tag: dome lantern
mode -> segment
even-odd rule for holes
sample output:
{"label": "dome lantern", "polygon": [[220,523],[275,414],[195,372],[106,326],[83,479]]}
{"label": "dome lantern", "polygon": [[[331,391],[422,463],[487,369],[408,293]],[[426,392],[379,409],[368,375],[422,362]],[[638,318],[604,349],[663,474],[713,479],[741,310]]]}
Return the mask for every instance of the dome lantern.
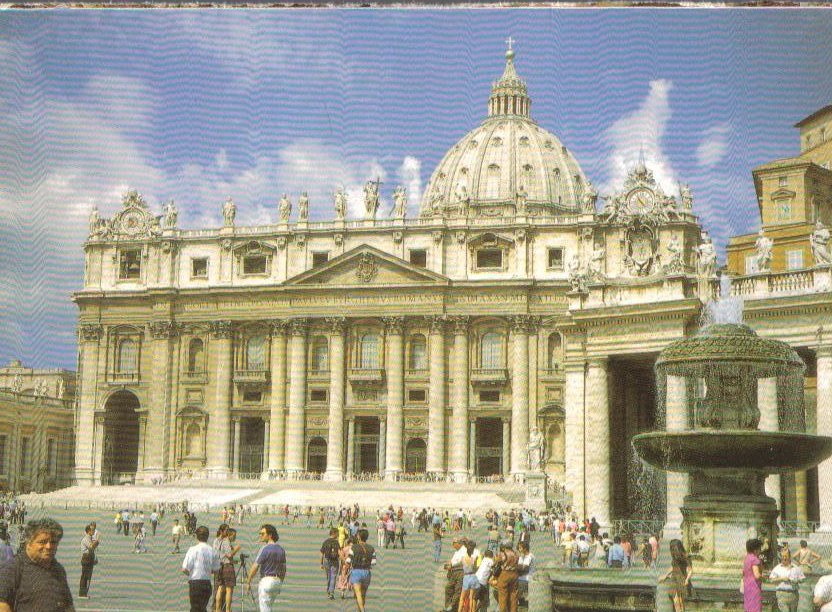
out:
{"label": "dome lantern", "polygon": [[507,116],[520,116],[530,118],[530,111],[531,101],[528,95],[526,84],[518,75],[514,66],[514,59],[515,53],[512,47],[513,40],[510,36],[506,41],[508,47],[505,55],[506,61],[504,72],[500,79],[493,84],[488,106],[488,117]]}

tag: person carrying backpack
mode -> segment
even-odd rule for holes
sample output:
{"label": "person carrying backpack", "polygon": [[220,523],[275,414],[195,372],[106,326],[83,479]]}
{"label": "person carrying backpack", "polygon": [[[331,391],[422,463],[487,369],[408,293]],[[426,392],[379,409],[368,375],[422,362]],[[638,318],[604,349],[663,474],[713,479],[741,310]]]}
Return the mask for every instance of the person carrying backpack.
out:
{"label": "person carrying backpack", "polygon": [[371,568],[376,564],[376,553],[374,547],[366,543],[370,533],[365,529],[360,529],[358,533],[358,539],[352,547],[351,552],[347,560],[347,562],[351,568],[351,580],[355,594],[356,601],[358,612],[364,612],[367,591],[369,587],[371,579]]}
{"label": "person carrying backpack", "polygon": [[334,599],[334,594],[336,586],[336,578],[338,574],[339,564],[339,556],[340,548],[338,540],[338,528],[332,528],[329,532],[329,537],[323,541],[320,551],[321,553],[321,570],[324,571],[327,578],[327,596],[330,600]]}

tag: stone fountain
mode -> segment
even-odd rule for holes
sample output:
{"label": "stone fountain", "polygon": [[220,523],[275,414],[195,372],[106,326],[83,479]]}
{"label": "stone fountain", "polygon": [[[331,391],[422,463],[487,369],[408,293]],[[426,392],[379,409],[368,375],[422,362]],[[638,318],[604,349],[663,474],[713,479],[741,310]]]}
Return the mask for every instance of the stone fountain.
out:
{"label": "stone fountain", "polygon": [[[765,494],[766,475],[809,469],[832,454],[832,439],[804,433],[803,375],[805,366],[795,351],[785,343],[761,338],[746,325],[717,323],[707,326],[695,335],[670,344],[656,361],[659,414],[665,414],[668,430],[635,435],[631,442],[639,456],[650,465],[667,471],[689,473],[689,488],[681,509],[683,543],[695,561],[697,573],[737,575],[744,552],[744,543],[749,537],[769,538],[772,546],[776,546],[778,509],[775,500]],[[768,405],[764,409],[773,414],[761,415],[758,390],[767,388]],[[668,386],[683,390],[681,403],[668,395]],[[761,416],[765,417],[766,430],[760,430]]]}

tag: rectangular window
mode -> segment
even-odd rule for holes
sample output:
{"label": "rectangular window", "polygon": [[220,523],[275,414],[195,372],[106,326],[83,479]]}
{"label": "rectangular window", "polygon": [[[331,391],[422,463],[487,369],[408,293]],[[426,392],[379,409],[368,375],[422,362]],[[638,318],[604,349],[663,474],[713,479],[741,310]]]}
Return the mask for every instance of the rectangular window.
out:
{"label": "rectangular window", "polygon": [[426,391],[423,389],[408,389],[408,402],[426,402]]}
{"label": "rectangular window", "polygon": [[427,266],[427,251],[424,249],[414,249],[410,251],[410,263],[415,266],[426,268]]}
{"label": "rectangular window", "polygon": [[48,473],[51,477],[57,475],[57,449],[56,440],[52,438],[47,440],[47,465]]}
{"label": "rectangular window", "polygon": [[191,278],[208,278],[208,257],[202,257],[200,258],[193,258],[191,261]]}
{"label": "rectangular window", "polygon": [[310,389],[310,402],[326,402],[328,399],[328,393],[326,389]]}
{"label": "rectangular window", "polygon": [[482,403],[494,403],[500,401],[500,390],[485,390],[479,392],[479,401]]}
{"label": "rectangular window", "polygon": [[757,272],[756,258],[757,257],[753,254],[745,256],[745,274],[753,274]]}
{"label": "rectangular window", "polygon": [[23,476],[28,476],[30,472],[31,462],[31,438],[27,437],[21,437],[19,473]]}
{"label": "rectangular window", "polygon": [[780,176],[782,177],[779,177],[779,186],[782,187],[786,187],[788,184],[788,177],[784,176]]}
{"label": "rectangular window", "polygon": [[141,251],[138,249],[121,251],[119,265],[119,279],[139,279],[141,271]]}
{"label": "rectangular window", "polygon": [[778,216],[778,219],[783,220],[787,220],[791,219],[791,199],[786,199],[782,200],[774,201]]}
{"label": "rectangular window", "polygon": [[563,248],[557,247],[553,247],[548,249],[547,256],[547,265],[548,269],[563,270]]}
{"label": "rectangular window", "polygon": [[266,256],[262,255],[251,255],[243,258],[243,274],[266,274],[267,260]]}
{"label": "rectangular window", "polygon": [[479,269],[498,269],[502,268],[503,260],[503,253],[501,249],[487,248],[477,250],[476,255],[476,267]]}
{"label": "rectangular window", "polygon": [[329,252],[313,252],[312,257],[312,266],[313,268],[322,266],[328,262],[329,256]]}
{"label": "rectangular window", "polygon": [[243,403],[260,403],[262,400],[262,392],[258,391],[243,391]]}
{"label": "rectangular window", "polygon": [[803,250],[788,250],[787,253],[787,270],[795,270],[803,268]]}
{"label": "rectangular window", "polygon": [[7,465],[8,435],[3,433],[0,437],[0,474],[7,474],[8,470]]}

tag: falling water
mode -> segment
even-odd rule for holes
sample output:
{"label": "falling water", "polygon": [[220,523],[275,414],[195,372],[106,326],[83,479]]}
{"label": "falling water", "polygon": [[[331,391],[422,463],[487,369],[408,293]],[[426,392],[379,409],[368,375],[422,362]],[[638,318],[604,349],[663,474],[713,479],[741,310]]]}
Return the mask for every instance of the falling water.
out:
{"label": "falling water", "polygon": [[702,314],[699,325],[703,328],[711,324],[731,323],[740,324],[743,322],[743,302],[742,298],[731,295],[731,278],[726,274],[720,275],[720,290],[718,300],[708,302]]}
{"label": "falling water", "polygon": [[665,515],[665,493],[666,479],[664,473],[645,462],[639,457],[634,448],[631,447],[627,465],[628,494],[629,516],[635,518],[650,520],[662,520]]}

